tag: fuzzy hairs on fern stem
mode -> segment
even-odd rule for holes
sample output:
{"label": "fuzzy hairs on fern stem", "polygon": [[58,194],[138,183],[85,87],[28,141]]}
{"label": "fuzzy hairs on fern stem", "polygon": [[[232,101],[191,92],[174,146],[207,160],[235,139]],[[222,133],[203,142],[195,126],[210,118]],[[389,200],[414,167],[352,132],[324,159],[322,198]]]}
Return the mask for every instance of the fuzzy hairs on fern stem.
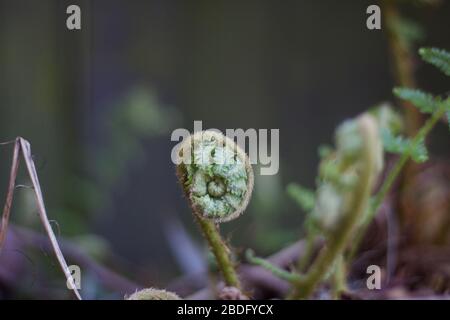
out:
{"label": "fuzzy hairs on fern stem", "polygon": [[[329,272],[336,262],[342,255],[351,238],[355,227],[360,221],[367,208],[375,179],[381,168],[380,160],[382,152],[381,142],[379,138],[379,133],[378,126],[374,118],[368,114],[364,114],[346,125],[350,128],[357,126],[356,136],[350,131],[345,134],[345,139],[349,138],[348,141],[349,150],[356,156],[355,163],[358,173],[356,184],[352,187],[351,194],[346,196],[342,203],[335,203],[343,210],[339,215],[338,221],[333,220],[335,224],[327,237],[327,243],[313,262],[308,271],[300,280],[293,283],[293,291],[289,298],[298,299],[308,298],[312,293],[317,285]],[[347,151],[338,148],[339,154]]]}
{"label": "fuzzy hairs on fern stem", "polygon": [[217,224],[235,219],[243,213],[250,200],[254,184],[254,177],[252,168],[248,157],[242,149],[232,140],[217,132],[208,130],[195,133],[187,138],[180,146],[178,153],[177,175],[195,218],[199,225],[214,255],[225,282],[227,286],[241,287],[234,265],[230,257],[229,250],[220,235]]}

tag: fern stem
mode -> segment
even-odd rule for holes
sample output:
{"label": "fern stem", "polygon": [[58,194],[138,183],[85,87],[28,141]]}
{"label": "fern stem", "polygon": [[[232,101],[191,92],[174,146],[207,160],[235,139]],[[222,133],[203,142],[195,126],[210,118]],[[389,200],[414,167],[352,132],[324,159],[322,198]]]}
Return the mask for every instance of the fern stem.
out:
{"label": "fern stem", "polygon": [[194,215],[216,259],[219,268],[223,276],[225,282],[227,286],[237,287],[235,288],[241,289],[241,285],[233,263],[230,258],[229,251],[226,245],[223,241],[221,237],[218,229],[214,222],[195,214]]}
{"label": "fern stem", "polygon": [[246,254],[247,260],[252,264],[260,266],[269,271],[274,275],[281,279],[285,280],[292,283],[297,283],[295,282],[301,281],[301,275],[300,275],[296,273],[287,271],[281,268],[262,258],[261,258],[254,256],[254,255],[253,251],[249,250],[248,250]]}
{"label": "fern stem", "polygon": [[308,231],[306,241],[304,254],[299,258],[298,265],[298,270],[300,273],[305,272],[308,264],[312,256],[314,249],[314,240],[316,239],[317,233],[317,232],[310,227]]}
{"label": "fern stem", "polygon": [[332,298],[336,300],[339,299],[342,293],[343,292],[347,290],[346,279],[347,270],[346,269],[345,259],[344,259],[343,255],[340,255],[336,262],[336,266],[334,272],[333,271],[332,288]]}

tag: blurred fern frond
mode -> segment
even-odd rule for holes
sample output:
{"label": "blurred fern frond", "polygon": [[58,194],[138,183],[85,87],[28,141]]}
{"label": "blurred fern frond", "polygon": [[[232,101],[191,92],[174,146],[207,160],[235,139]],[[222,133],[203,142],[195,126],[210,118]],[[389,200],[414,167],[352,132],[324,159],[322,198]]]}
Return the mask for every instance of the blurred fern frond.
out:
{"label": "blurred fern frond", "polygon": [[438,68],[445,74],[450,77],[450,53],[445,50],[436,48],[421,48],[419,51],[420,56],[421,55],[422,59]]}
{"label": "blurred fern frond", "polygon": [[420,90],[401,87],[396,87],[393,91],[394,95],[403,100],[405,100],[411,103],[419,109],[423,113],[430,113],[434,112],[440,103],[440,99],[433,96],[432,94],[424,92]]}
{"label": "blurred fern frond", "polygon": [[292,183],[287,186],[287,192],[288,194],[304,212],[308,212],[312,210],[314,208],[315,204],[315,195],[314,191],[311,190],[301,186],[300,185],[295,183]]}

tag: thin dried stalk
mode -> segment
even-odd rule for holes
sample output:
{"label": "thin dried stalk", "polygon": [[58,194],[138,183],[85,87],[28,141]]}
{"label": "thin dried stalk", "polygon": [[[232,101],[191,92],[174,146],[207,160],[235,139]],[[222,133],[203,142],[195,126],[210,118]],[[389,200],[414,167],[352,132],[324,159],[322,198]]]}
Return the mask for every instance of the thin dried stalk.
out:
{"label": "thin dried stalk", "polygon": [[7,230],[15,185],[19,163],[19,153],[22,151],[23,158],[26,165],[29,176],[32,183],[37,205],[40,218],[48,236],[58,261],[65,275],[71,289],[79,300],[82,299],[75,285],[67,264],[65,259],[61,251],[57,240],[50,224],[46,211],[42,193],[36,169],[32,156],[30,143],[26,140],[20,137],[18,137],[15,142],[14,152],[9,183],[8,191],[3,212],[2,223],[0,231],[0,250],[6,237]]}
{"label": "thin dried stalk", "polygon": [[10,214],[13,198],[15,186],[15,183],[18,171],[19,166],[19,162],[20,142],[18,137],[14,143],[14,148],[9,181],[7,194],[5,204],[3,209],[2,220],[0,230],[0,253],[1,253],[6,237],[9,220]]}

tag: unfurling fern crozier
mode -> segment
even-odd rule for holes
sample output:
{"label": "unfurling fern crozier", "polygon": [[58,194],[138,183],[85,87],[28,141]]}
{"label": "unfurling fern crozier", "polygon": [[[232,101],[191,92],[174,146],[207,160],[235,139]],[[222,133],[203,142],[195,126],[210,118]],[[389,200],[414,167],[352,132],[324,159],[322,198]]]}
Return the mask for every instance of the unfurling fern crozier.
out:
{"label": "unfurling fern crozier", "polygon": [[208,130],[195,133],[187,138],[180,146],[178,153],[178,158],[177,175],[185,194],[194,213],[202,217],[218,222],[230,221],[242,214],[249,203],[254,183],[253,171],[248,157],[242,149],[233,141],[220,133]]}

